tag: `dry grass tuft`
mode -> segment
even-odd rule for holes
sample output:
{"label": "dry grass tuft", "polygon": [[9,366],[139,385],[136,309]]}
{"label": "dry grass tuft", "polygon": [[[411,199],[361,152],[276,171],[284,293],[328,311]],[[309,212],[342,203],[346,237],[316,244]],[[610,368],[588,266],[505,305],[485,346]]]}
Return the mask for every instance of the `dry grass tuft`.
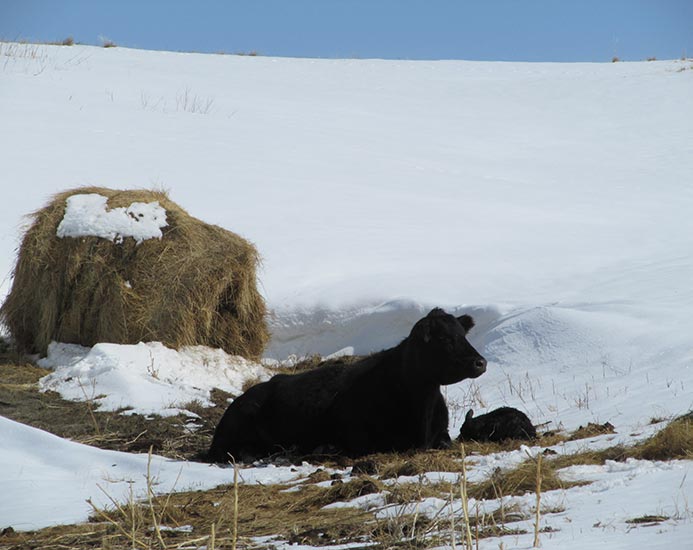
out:
{"label": "dry grass tuft", "polygon": [[582,439],[604,434],[610,434],[615,433],[614,427],[611,423],[607,422],[603,424],[590,423],[585,426],[580,426],[576,431],[572,433],[568,439],[568,441],[573,441],[578,439]]}
{"label": "dry grass tuft", "polygon": [[[468,490],[470,498],[491,500],[513,495],[522,495],[528,493],[534,493],[538,484],[537,473],[537,463],[535,459],[528,459],[512,470],[504,471],[497,469],[488,480],[475,484],[470,484]],[[544,460],[541,465],[539,482],[543,492],[559,489],[565,489],[576,486],[587,484],[586,482],[567,482],[560,479],[557,473],[557,469],[555,460]]]}
{"label": "dry grass tuft", "polygon": [[670,422],[667,426],[645,441],[629,449],[628,456],[641,459],[654,460],[693,459],[693,411]]}
{"label": "dry grass tuft", "polygon": [[376,470],[381,479],[390,479],[402,476],[415,476],[429,472],[462,472],[462,455],[459,447],[446,450],[431,450],[407,453],[392,453],[372,455],[370,459],[377,465]]}
{"label": "dry grass tuft", "polygon": [[318,483],[330,480],[331,479],[338,479],[329,474],[324,468],[319,468],[307,476],[307,482],[312,483]]}
{"label": "dry grass tuft", "polygon": [[465,441],[464,445],[468,455],[472,456],[477,455],[486,455],[496,453],[518,450],[523,446],[528,445],[540,445],[544,447],[553,446],[568,440],[569,436],[559,432],[547,432],[536,439],[532,441],[511,439],[500,442],[487,442]]}
{"label": "dry grass tuft", "polygon": [[349,501],[361,496],[382,492],[385,488],[381,481],[369,476],[361,476],[346,482],[339,480],[335,480],[329,488],[315,487],[303,487],[301,492],[296,500],[295,505],[297,509],[310,509],[319,508],[335,502],[342,502]]}
{"label": "dry grass tuft", "polygon": [[364,356],[345,356],[324,360],[321,355],[315,354],[303,359],[290,368],[281,367],[277,368],[278,372],[289,374],[296,374],[316,369],[315,368],[332,365],[350,365],[364,358]]}
{"label": "dry grass tuft", "polygon": [[39,392],[38,380],[50,372],[19,359],[11,361],[0,353],[0,415],[75,441],[108,449],[130,452],[146,452],[151,445],[157,454],[179,459],[198,459],[207,450],[215,427],[226,407],[229,394],[220,390],[212,390],[211,395],[214,407],[204,407],[197,403],[189,403],[184,408],[200,416],[194,421],[195,429],[189,429],[191,419],[184,415],[165,417],[146,417],[138,414],[124,415],[114,412],[91,410],[88,402],[76,402],[64,400],[55,392]]}
{"label": "dry grass tuft", "polygon": [[632,446],[617,445],[598,451],[590,451],[554,457],[550,462],[556,470],[575,465],[603,465],[607,460],[616,461],[624,461],[629,458],[656,460],[693,459],[693,413],[689,413],[672,421],[664,428],[646,440]]}
{"label": "dry grass tuft", "polygon": [[[250,546],[250,537],[275,536],[294,544],[326,545],[358,540],[371,535],[375,528],[375,523],[369,514],[355,509],[322,510],[316,505],[300,507],[297,495],[325,490],[312,486],[305,487],[300,493],[286,492],[287,486],[238,485],[238,506],[235,505],[233,485],[202,492],[185,492],[153,497],[142,502],[118,503],[107,509],[94,508],[94,516],[89,524],[55,527],[33,532],[14,532],[0,538],[0,548],[53,549],[65,549],[198,548],[206,546],[212,548],[230,548],[237,544],[240,549]],[[233,524],[234,510],[238,516],[238,533],[234,532]]]}
{"label": "dry grass tuft", "polygon": [[597,451],[586,451],[572,454],[556,456],[550,459],[550,464],[557,470],[571,466],[578,465],[603,465],[607,460],[616,461],[624,461],[628,456],[628,448],[620,445]]}
{"label": "dry grass tuft", "polygon": [[[198,344],[221,348],[229,353],[255,359],[260,356],[268,339],[265,303],[256,286],[256,269],[260,258],[254,246],[235,234],[193,218],[161,192],[141,190],[123,191],[91,187],[61,192],[45,207],[32,215],[33,223],[24,237],[15,269],[12,289],[0,312],[0,318],[8,327],[20,351],[45,354],[48,345],[52,340],[92,346],[98,342],[132,343],[157,340],[173,348]],[[56,230],[64,215],[66,198],[77,193],[97,193],[107,197],[109,208],[129,206],[133,202],[158,202],[166,211],[168,226],[163,229],[163,239],[148,239],[138,245],[131,237],[118,244],[98,237],[57,238]]]}
{"label": "dry grass tuft", "polygon": [[636,524],[657,525],[662,522],[666,521],[671,518],[667,516],[659,515],[646,515],[643,516],[626,520],[626,523],[631,524]]}
{"label": "dry grass tuft", "polygon": [[[451,449],[403,453],[386,453],[354,459],[346,457],[305,457],[342,468],[353,466],[350,480],[335,479],[329,488],[315,485],[336,478],[320,467],[298,485],[237,486],[238,505],[233,485],[206,491],[153,496],[142,502],[115,503],[110,509],[95,510],[92,521],[84,525],[58,527],[30,533],[9,531],[0,535],[0,548],[52,549],[211,548],[249,548],[253,536],[273,536],[293,544],[317,546],[372,542],[383,548],[416,548],[450,545],[451,540],[462,541],[462,525],[452,526],[447,507],[435,518],[424,517],[415,506],[408,506],[399,516],[376,520],[373,513],[351,508],[324,511],[323,506],[369,494],[384,494],[385,505],[414,504],[432,496],[446,501],[452,498],[450,482],[429,483],[422,474],[435,471],[461,473],[464,450],[455,443]],[[153,444],[156,452],[168,456],[190,458],[207,449],[213,428],[226,407],[228,394],[213,392],[216,406],[209,409],[193,403],[186,407],[200,415],[200,429],[186,434],[184,418],[147,418],[95,411],[91,419],[87,404],[63,401],[55,394],[39,394],[36,381],[48,371],[33,366],[6,345],[0,348],[0,414],[102,447],[144,452]],[[542,492],[584,484],[561,481],[556,471],[573,464],[602,464],[607,460],[624,460],[630,457],[662,460],[693,457],[693,413],[677,419],[647,441],[631,447],[618,447],[569,455],[544,455],[538,480],[536,459],[529,459],[511,471],[496,471],[488,482],[467,485],[468,497],[480,500],[536,492],[539,483]],[[475,540],[526,532],[512,527],[513,522],[530,519],[527,511],[500,504],[500,508],[491,514],[480,514],[470,506],[469,525]],[[536,441],[546,446],[610,431],[607,426],[588,426],[570,434],[548,434]],[[483,454],[517,449],[522,442],[507,442],[500,444],[464,444],[466,453]],[[419,478],[414,482],[386,484],[381,481],[405,476]],[[638,524],[656,524],[658,517],[633,518],[633,528]],[[541,513],[553,512],[540,506]],[[236,531],[233,518],[238,517]]]}
{"label": "dry grass tuft", "polygon": [[[444,510],[439,517],[431,518],[408,512],[386,520],[377,520],[371,513],[351,508],[324,510],[325,505],[369,494],[384,493],[387,505],[415,503],[431,496],[448,500],[451,483],[427,483],[420,474],[433,471],[461,471],[462,448],[443,451],[372,455],[351,463],[373,474],[353,476],[350,481],[335,480],[330,487],[320,487],[314,484],[333,479],[324,469],[318,468],[302,483],[297,491],[286,485],[238,485],[238,506],[234,505],[234,486],[221,487],[210,491],[177,493],[166,496],[153,496],[143,502],[118,503],[109,509],[96,511],[93,521],[86,525],[51,528],[32,533],[7,533],[0,538],[0,548],[56,548],[69,549],[112,548],[194,548],[203,546],[219,548],[248,547],[251,537],[271,535],[290,543],[318,546],[370,541],[387,548],[416,548],[450,544],[451,534],[450,520]],[[488,482],[467,485],[468,498],[489,499],[535,492],[540,482],[541,492],[581,485],[560,480],[556,474],[559,469],[572,464],[594,464],[635,456],[643,458],[655,448],[671,447],[673,457],[689,456],[692,414],[676,420],[649,440],[633,447],[617,447],[597,452],[587,452],[569,456],[546,456],[542,462],[539,479],[536,459],[529,459],[510,472],[497,471]],[[470,526],[475,540],[525,532],[512,526],[513,522],[529,519],[528,512],[508,506],[502,506],[491,514],[481,514],[470,509]],[[0,376],[6,385],[31,386],[31,368],[5,365]],[[378,476],[419,475],[418,482],[384,485]],[[644,517],[632,519],[633,524],[653,524],[667,518]],[[238,514],[237,533],[233,528],[233,516]],[[455,536],[462,540],[459,524]],[[42,369],[37,369],[32,376],[39,376]],[[187,525],[185,530],[174,530]]]}

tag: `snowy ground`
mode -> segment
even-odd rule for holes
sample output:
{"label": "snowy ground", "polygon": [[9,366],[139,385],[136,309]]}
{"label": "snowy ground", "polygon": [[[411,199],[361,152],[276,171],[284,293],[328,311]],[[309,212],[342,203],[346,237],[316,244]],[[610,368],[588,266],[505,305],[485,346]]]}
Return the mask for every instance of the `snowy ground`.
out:
{"label": "snowy ground", "polygon": [[[99,508],[110,506],[112,498],[121,503],[130,501],[131,493],[136,500],[147,496],[147,482],[148,455],[123,453],[100,449],[68,441],[48,433],[0,417],[0,433],[5,444],[0,456],[3,496],[0,502],[0,516],[3,526],[11,526],[17,530],[29,530],[51,525],[84,521],[92,512],[92,508],[87,502],[88,498]],[[151,483],[156,494],[177,490],[191,490],[208,488],[233,482],[233,470],[198,463],[177,461],[154,456],[149,467]],[[304,476],[316,469],[310,466],[280,468],[271,466],[243,470],[241,478],[244,483],[282,483]]]}
{"label": "snowy ground", "polygon": [[[264,259],[260,285],[272,311],[273,339],[266,356],[282,360],[293,354],[373,351],[396,343],[432,305],[472,314],[478,322],[470,339],[490,362],[484,377],[447,388],[454,437],[468,406],[481,413],[505,404],[524,409],[535,422],[571,429],[588,422],[612,422],[621,438],[647,429],[651,418],[667,418],[693,409],[693,346],[690,339],[693,213],[693,60],[602,64],[550,64],[279,59],[92,48],[0,44],[0,147],[2,162],[0,220],[0,297],[6,294],[24,215],[42,206],[51,194],[83,184],[123,188],[160,186],[193,215],[237,232],[256,243]],[[691,462],[631,463],[569,472],[597,482],[562,494],[565,510],[550,521],[559,530],[541,539],[544,548],[685,548],[693,538]],[[79,369],[82,383],[109,396],[103,406],[174,410],[188,390],[201,401],[213,384],[238,389],[246,376],[262,375],[261,366],[241,364],[230,358],[203,359],[145,344],[126,348],[98,346],[91,350],[56,348],[47,361],[58,370],[44,384],[74,397],[82,389],[61,383],[61,369]],[[41,496],[66,514],[44,512],[45,523],[85,519],[84,497],[98,497],[99,462],[123,464],[123,475],[141,479],[147,459],[87,449],[3,420],[0,424],[0,483],[24,500],[0,500],[0,526],[31,527],[22,514]],[[209,487],[229,472],[188,464],[189,480]],[[655,528],[633,527],[623,521],[645,513],[665,513],[673,519]],[[150,357],[155,350],[173,370],[152,380]],[[178,474],[182,464],[160,460],[163,485]],[[154,403],[132,387],[143,384],[165,400]],[[505,540],[505,548],[527,548],[531,539]],[[498,548],[498,539],[482,543],[483,548]]]}
{"label": "snowy ground", "polygon": [[209,393],[212,388],[218,388],[235,395],[240,395],[244,382],[251,380],[266,380],[271,376],[265,367],[235,356],[230,356],[222,350],[198,346],[185,347],[178,351],[168,348],[157,342],[128,345],[102,343],[89,348],[71,344],[51,343],[47,357],[38,360],[39,366],[54,370],[52,374],[40,379],[41,391],[53,390],[70,400],[94,400],[100,410],[113,411],[128,408],[127,414],[157,414],[163,416],[179,414],[185,404],[195,401],[210,406]]}

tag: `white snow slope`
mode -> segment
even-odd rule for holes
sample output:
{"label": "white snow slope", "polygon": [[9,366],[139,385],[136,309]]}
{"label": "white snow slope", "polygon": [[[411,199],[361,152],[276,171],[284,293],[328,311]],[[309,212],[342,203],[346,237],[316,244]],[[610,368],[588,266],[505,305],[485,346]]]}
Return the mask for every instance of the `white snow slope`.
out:
{"label": "white snow slope", "polygon": [[[194,490],[208,488],[228,482],[234,478],[229,469],[191,462],[184,462],[153,456],[150,465],[148,455],[123,453],[95,448],[62,439],[52,434],[28,427],[0,416],[0,430],[4,443],[0,456],[0,467],[3,491],[0,500],[0,525],[11,526],[18,530],[36,529],[43,526],[84,521],[93,510],[87,499],[91,499],[93,505],[101,509],[111,506],[111,499],[121,503],[147,497],[147,471],[149,466],[149,483],[156,494],[179,490]],[[277,468],[271,465],[265,468],[244,468],[241,479],[245,483],[287,482],[314,471],[314,467]]]}
{"label": "white snow slope", "polygon": [[[0,273],[6,274],[0,296],[7,294],[24,215],[42,206],[54,192],[82,185],[128,188],[160,186],[193,215],[239,233],[257,244],[264,260],[259,282],[272,312],[273,339],[266,355],[283,360],[290,354],[333,353],[344,348],[361,354],[395,344],[431,306],[472,314],[478,322],[470,338],[490,362],[486,375],[447,388],[454,436],[469,405],[478,413],[506,404],[524,409],[535,422],[571,429],[590,421],[611,422],[621,434],[641,429],[652,417],[667,418],[693,409],[693,347],[690,328],[693,309],[693,61],[592,64],[571,64],[280,59],[91,48],[0,44],[0,186]],[[584,492],[566,512],[573,532],[593,530],[587,509],[600,502],[600,494]],[[655,499],[680,492],[672,476],[637,482]],[[693,538],[690,513],[660,538],[662,545]],[[629,548],[656,547],[650,536],[630,538]],[[564,548],[581,548],[579,538],[551,535]],[[607,499],[627,510],[631,496]],[[0,450],[0,456],[22,456],[11,449]],[[13,444],[4,427],[2,441]]]}

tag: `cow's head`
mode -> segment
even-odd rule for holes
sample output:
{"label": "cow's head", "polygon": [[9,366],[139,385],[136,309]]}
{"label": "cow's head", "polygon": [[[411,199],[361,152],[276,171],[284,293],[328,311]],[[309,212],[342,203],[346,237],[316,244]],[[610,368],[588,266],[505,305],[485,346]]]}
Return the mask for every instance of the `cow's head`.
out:
{"label": "cow's head", "polygon": [[425,317],[417,322],[413,328],[408,339],[408,346],[417,358],[418,364],[416,368],[418,372],[432,378],[441,385],[451,384],[469,378],[476,378],[485,372],[487,362],[474,348],[465,337],[474,324],[473,318],[467,314],[457,318],[436,307]]}
{"label": "cow's head", "polygon": [[474,411],[471,409],[469,409],[465,416],[465,421],[461,427],[458,439],[463,440],[470,440],[478,438],[478,432],[476,424],[475,426]]}

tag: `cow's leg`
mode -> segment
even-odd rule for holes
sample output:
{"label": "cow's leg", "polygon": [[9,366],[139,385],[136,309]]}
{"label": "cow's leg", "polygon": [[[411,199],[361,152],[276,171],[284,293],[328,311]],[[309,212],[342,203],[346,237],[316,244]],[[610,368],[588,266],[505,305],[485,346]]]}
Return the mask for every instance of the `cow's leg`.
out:
{"label": "cow's leg", "polygon": [[271,386],[269,382],[252,387],[244,394],[238,397],[227,409],[217,427],[208,454],[208,460],[212,462],[228,462],[232,459],[237,460],[246,460],[270,453],[270,437],[267,433],[267,428],[262,420],[261,412],[271,391]]}
{"label": "cow's leg", "polygon": [[431,420],[430,431],[431,436],[430,445],[433,448],[449,448],[451,444],[451,440],[448,431],[448,425],[449,421],[448,414],[448,410],[442,394],[438,393],[433,408],[433,412]]}
{"label": "cow's leg", "polygon": [[233,402],[225,412],[221,420],[217,425],[207,457],[209,461],[222,463],[230,461],[231,457],[239,454],[241,448],[242,432],[242,427],[246,420],[238,407],[235,407]]}

